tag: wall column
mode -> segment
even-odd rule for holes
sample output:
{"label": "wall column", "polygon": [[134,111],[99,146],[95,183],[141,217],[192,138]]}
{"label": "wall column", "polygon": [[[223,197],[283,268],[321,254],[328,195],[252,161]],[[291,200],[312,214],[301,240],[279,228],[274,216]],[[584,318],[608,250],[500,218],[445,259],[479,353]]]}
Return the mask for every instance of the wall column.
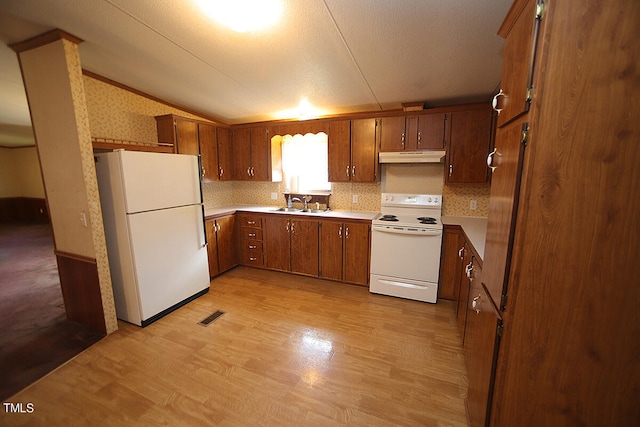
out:
{"label": "wall column", "polygon": [[117,323],[94,161],[82,73],[78,49],[81,40],[60,30],[55,30],[29,40],[10,46],[17,52],[27,96],[54,237],[55,248],[67,318],[108,334],[117,330]]}

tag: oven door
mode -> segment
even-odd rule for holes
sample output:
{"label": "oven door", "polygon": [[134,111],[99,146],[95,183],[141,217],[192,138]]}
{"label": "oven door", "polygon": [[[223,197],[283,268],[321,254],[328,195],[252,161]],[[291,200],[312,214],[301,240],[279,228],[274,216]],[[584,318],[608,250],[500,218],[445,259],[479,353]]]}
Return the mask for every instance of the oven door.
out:
{"label": "oven door", "polygon": [[370,269],[371,275],[372,292],[385,293],[376,291],[374,282],[381,284],[381,280],[391,286],[400,286],[404,283],[408,290],[422,285],[437,289],[437,285],[439,273],[442,233],[442,229],[437,229],[406,227],[397,227],[373,224],[372,228],[371,261]]}

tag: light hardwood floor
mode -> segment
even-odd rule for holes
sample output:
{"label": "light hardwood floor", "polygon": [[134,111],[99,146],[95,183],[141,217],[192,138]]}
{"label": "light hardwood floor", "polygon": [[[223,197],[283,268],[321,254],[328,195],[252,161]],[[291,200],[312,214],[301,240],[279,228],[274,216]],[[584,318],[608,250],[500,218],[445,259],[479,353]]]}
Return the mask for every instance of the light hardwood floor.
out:
{"label": "light hardwood floor", "polygon": [[[463,352],[455,320],[455,304],[442,300],[435,305],[370,294],[366,288],[275,272],[238,267],[213,280],[209,293],[145,328],[141,328],[122,322],[119,329],[44,378],[6,401],[33,405],[33,413],[0,413],[0,425],[117,425],[324,426],[341,425],[368,426],[466,426],[464,403],[466,380]],[[197,323],[216,310],[225,311],[224,315],[205,328]]]}

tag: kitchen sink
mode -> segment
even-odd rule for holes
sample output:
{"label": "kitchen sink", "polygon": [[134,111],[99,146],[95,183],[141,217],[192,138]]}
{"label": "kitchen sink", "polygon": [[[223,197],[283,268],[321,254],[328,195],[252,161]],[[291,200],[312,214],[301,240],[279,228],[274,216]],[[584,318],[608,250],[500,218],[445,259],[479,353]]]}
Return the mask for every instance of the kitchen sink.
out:
{"label": "kitchen sink", "polygon": [[273,209],[274,212],[301,212],[304,210],[302,209],[294,208],[280,207],[282,208]]}
{"label": "kitchen sink", "polygon": [[315,209],[304,209],[294,208],[280,207],[282,208],[278,208],[271,210],[274,212],[290,212],[309,213],[318,214],[327,212],[329,210]]}

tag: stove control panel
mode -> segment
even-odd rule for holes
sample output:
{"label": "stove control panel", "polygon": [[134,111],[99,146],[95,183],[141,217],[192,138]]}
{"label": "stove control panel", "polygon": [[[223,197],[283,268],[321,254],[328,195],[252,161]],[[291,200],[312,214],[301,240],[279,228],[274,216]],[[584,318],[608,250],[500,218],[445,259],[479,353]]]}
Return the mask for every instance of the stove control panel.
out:
{"label": "stove control panel", "polygon": [[442,196],[440,195],[407,194],[389,193],[383,193],[381,201],[382,206],[400,206],[409,207],[413,206],[420,207],[440,207],[442,203]]}

